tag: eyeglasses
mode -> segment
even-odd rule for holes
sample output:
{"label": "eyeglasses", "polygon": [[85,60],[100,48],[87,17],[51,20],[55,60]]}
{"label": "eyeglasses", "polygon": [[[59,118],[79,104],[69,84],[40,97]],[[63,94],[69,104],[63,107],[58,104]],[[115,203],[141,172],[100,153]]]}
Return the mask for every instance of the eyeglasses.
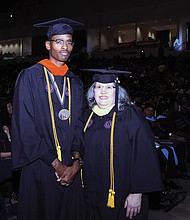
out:
{"label": "eyeglasses", "polygon": [[111,91],[116,88],[115,86],[111,85],[103,85],[105,86],[101,85],[95,85],[95,89],[98,91],[102,90],[103,89],[108,90],[106,91]]}
{"label": "eyeglasses", "polygon": [[55,44],[59,46],[62,45],[60,46],[64,45],[64,43],[68,46],[73,46],[74,44],[75,43],[71,40],[59,39],[51,39],[53,40],[49,40],[54,42],[57,43]]}

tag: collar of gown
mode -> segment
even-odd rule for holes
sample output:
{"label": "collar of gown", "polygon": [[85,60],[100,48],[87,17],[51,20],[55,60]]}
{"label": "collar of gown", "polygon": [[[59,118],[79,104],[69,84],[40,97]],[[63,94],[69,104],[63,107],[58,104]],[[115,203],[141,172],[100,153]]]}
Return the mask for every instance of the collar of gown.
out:
{"label": "collar of gown", "polygon": [[96,104],[92,109],[93,112],[99,116],[103,116],[108,114],[112,109],[114,106],[115,105],[111,105],[111,106],[104,109],[99,108],[98,104],[97,106]]}
{"label": "collar of gown", "polygon": [[44,59],[38,62],[38,63],[42,64],[44,66],[55,76],[64,76],[67,72],[69,69],[67,65],[65,63],[63,66],[59,67],[54,64],[54,63],[47,59]]}

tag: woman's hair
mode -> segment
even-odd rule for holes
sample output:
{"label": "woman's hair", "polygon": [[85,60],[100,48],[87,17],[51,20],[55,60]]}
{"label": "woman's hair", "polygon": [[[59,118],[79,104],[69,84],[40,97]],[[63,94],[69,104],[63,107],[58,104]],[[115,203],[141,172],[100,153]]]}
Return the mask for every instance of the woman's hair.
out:
{"label": "woman's hair", "polygon": [[[118,110],[120,111],[124,110],[125,106],[133,104],[132,103],[132,101],[130,99],[128,94],[126,90],[120,86],[118,86]],[[95,95],[94,90],[96,82],[94,82],[90,87],[87,92],[86,96],[87,98],[88,104],[91,109],[97,104],[95,100]]]}

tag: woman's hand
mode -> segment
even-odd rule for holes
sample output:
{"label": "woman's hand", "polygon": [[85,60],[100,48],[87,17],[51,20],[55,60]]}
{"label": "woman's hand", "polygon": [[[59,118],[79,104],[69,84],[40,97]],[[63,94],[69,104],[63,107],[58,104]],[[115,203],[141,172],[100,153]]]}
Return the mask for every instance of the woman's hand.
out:
{"label": "woman's hand", "polygon": [[141,209],[142,193],[138,193],[140,194],[129,194],[126,199],[125,201],[124,208],[126,208],[126,218],[127,216],[130,220],[131,219],[137,215],[140,211]]}

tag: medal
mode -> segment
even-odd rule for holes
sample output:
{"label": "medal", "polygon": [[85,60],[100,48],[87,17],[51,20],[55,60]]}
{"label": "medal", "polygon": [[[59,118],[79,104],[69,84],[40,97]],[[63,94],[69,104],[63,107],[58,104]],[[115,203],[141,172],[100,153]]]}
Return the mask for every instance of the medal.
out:
{"label": "medal", "polygon": [[58,117],[62,120],[67,120],[70,116],[70,114],[68,110],[66,109],[61,109],[58,114]]}

